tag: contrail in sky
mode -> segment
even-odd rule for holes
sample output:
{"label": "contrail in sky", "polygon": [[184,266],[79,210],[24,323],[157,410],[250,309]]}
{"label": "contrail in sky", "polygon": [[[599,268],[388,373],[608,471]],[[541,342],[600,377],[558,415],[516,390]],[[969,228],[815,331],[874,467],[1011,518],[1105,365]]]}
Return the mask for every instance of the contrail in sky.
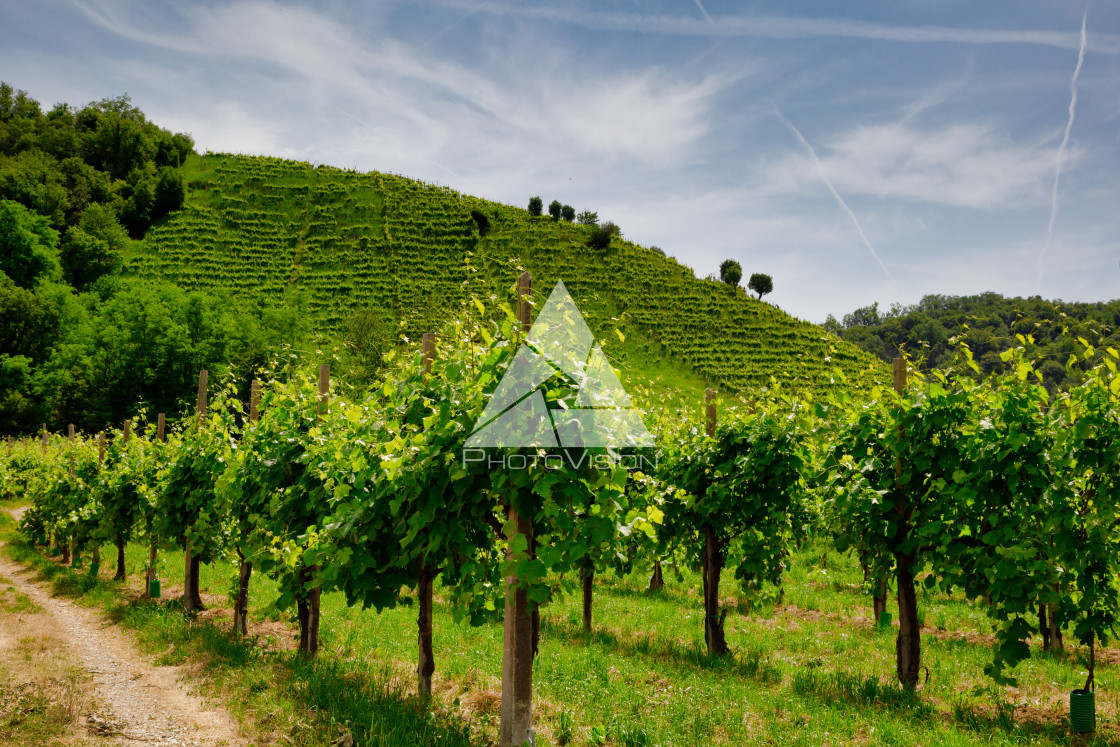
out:
{"label": "contrail in sky", "polygon": [[1071,97],[1068,110],[1068,117],[1063,136],[1058,149],[1055,167],[1055,173],[1052,191],[1051,209],[1047,232],[1046,242],[1038,258],[1038,290],[1041,291],[1041,285],[1045,271],[1044,262],[1045,257],[1052,245],[1053,231],[1059,207],[1059,188],[1060,178],[1063,166],[1068,156],[1068,142],[1074,122],[1077,99],[1077,86],[1085,55],[1087,38],[1086,33],[1087,10],[1086,9],[1081,29],[1079,53],[1077,63],[1070,83]]}
{"label": "contrail in sky", "polygon": [[786,126],[796,138],[809,155],[814,163],[821,178],[837,202],[849,217],[862,241],[887,276],[893,279],[893,277],[866,235],[858,218],[834,187],[814,149],[795,126],[775,106],[775,112],[777,116]]}
{"label": "contrail in sky", "polygon": [[707,12],[702,3],[701,0],[695,0],[696,4],[706,20],[714,26],[714,22]]}

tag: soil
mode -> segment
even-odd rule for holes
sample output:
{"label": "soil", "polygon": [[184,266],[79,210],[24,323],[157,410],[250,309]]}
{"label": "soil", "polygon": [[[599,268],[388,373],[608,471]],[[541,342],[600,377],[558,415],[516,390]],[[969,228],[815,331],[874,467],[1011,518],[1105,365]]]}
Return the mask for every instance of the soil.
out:
{"label": "soil", "polygon": [[[6,654],[9,684],[18,687],[35,687],[42,691],[45,680],[58,680],[45,664],[49,657],[51,670],[64,670],[77,673],[55,697],[65,700],[71,717],[70,737],[62,743],[137,744],[208,746],[245,744],[246,740],[232,717],[221,705],[205,702],[186,682],[191,675],[181,666],[157,666],[137,652],[135,645],[113,621],[98,612],[52,596],[35,572],[0,555],[0,574],[14,590],[30,599],[38,609],[0,613],[0,655]],[[19,509],[11,514],[19,519]]]}

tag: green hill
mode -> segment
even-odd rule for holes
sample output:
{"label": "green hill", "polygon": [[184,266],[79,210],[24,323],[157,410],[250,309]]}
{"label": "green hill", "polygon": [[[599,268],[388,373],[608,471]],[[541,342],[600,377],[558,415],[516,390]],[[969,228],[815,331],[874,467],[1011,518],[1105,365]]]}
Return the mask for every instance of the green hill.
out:
{"label": "green hill", "polygon": [[640,367],[690,385],[715,385],[737,393],[765,387],[772,377],[797,390],[818,390],[827,385],[829,371],[838,364],[851,380],[887,380],[885,366],[871,355],[728,285],[696,278],[691,269],[656,251],[616,238],[606,251],[587,247],[588,226],[531,217],[527,211],[390,174],[360,173],[267,157],[192,155],[182,169],[188,189],[184,208],[150,230],[125,267],[126,274],[171,281],[188,290],[227,290],[243,300],[280,298],[290,288],[302,289],[310,315],[322,327],[338,331],[369,315],[395,322],[409,338],[435,329],[458,312],[469,295],[504,294],[523,268],[532,272],[536,293],[545,294],[562,278],[599,338],[610,341],[608,352],[625,370]]}

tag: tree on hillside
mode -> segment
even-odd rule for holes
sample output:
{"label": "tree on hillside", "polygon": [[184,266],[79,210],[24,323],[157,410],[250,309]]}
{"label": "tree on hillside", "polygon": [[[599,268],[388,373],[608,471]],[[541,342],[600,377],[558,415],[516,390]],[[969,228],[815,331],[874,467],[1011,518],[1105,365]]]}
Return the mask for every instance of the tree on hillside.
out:
{"label": "tree on hillside", "polygon": [[720,280],[723,282],[732,286],[737,286],[742,277],[742,271],[740,263],[731,259],[725,259],[720,266]]}
{"label": "tree on hillside", "polygon": [[19,286],[31,289],[40,278],[58,279],[61,274],[58,253],[59,236],[46,217],[39,215],[16,202],[8,200],[0,200],[0,270]]}
{"label": "tree on hillside", "polygon": [[843,317],[843,327],[848,328],[863,326],[875,326],[880,324],[880,318],[878,308],[878,301],[869,306],[859,308]]}
{"label": "tree on hillside", "polygon": [[748,288],[757,294],[759,299],[764,295],[769,294],[773,289],[773,284],[772,277],[766,274],[760,273],[753,273],[748,283]]}
{"label": "tree on hillside", "polygon": [[540,196],[535,196],[530,198],[528,205],[528,211],[531,216],[536,217],[541,216],[543,208],[543,202]]}
{"label": "tree on hillside", "polygon": [[596,212],[586,210],[579,213],[577,217],[577,222],[581,225],[598,226],[598,216]]}
{"label": "tree on hillside", "polygon": [[555,222],[560,220],[562,209],[562,204],[557,200],[553,200],[549,205],[548,211],[550,216]]}
{"label": "tree on hillside", "polygon": [[62,260],[67,281],[79,290],[85,290],[96,279],[119,268],[126,247],[129,241],[127,233],[117,220],[111,207],[94,202],[86,208],[78,225],[68,229],[61,245]]}
{"label": "tree on hillside", "polygon": [[574,222],[576,214],[574,208],[569,205],[563,205],[561,209],[561,215],[562,219],[568,222]]}
{"label": "tree on hillside", "polygon": [[588,241],[588,246],[596,249],[603,250],[609,247],[612,238],[617,237],[621,238],[621,229],[615,224],[609,221],[601,226],[597,226],[593,227],[590,233]]}

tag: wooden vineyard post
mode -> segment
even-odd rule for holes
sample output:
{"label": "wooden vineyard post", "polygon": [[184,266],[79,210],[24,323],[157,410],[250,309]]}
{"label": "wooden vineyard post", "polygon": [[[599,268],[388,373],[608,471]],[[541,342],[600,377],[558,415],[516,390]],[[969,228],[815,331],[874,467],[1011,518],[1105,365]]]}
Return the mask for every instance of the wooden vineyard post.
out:
{"label": "wooden vineyard post", "polygon": [[[116,571],[114,577],[114,581],[126,581],[126,566],[125,557],[126,537],[122,534],[118,534],[115,539],[117,554]],[[122,438],[122,448],[127,448],[130,438],[131,421],[125,420],[123,425]]]}
{"label": "wooden vineyard post", "polygon": [[[185,545],[185,577],[183,603],[185,611],[189,613],[195,612],[205,609],[200,596],[199,581],[200,556],[193,554],[190,539]],[[206,369],[200,371],[196,408],[196,429],[201,430],[204,424],[207,405],[207,395],[208,373]]]}
{"label": "wooden vineyard post", "polygon": [[[719,599],[719,580],[723,564],[722,549],[714,528],[709,522],[704,524],[704,544],[702,561],[703,590],[705,610],[705,638],[708,648],[709,655],[717,656],[729,653],[724,634],[725,611],[721,613]],[[709,437],[715,437],[717,426],[717,406],[715,400],[718,392],[710,388],[705,391],[705,422],[706,432]]]}
{"label": "wooden vineyard post", "polygon": [[[77,554],[73,536],[74,535],[64,538],[62,549],[61,563],[67,564],[72,562],[72,556]],[[75,458],[74,449],[76,437],[75,426],[71,423],[68,427],[68,438],[70,442],[69,467],[69,476],[74,479],[75,473]]]}
{"label": "wooden vineyard post", "polygon": [[[320,568],[316,565],[303,567],[299,572],[299,588],[297,602],[297,610],[300,626],[300,637],[299,652],[309,656],[316,656],[318,649],[319,637],[321,586],[310,587],[313,577]],[[327,413],[329,404],[330,365],[323,364],[319,366],[318,389],[318,414],[320,418]]]}
{"label": "wooden vineyard post", "polygon": [[[435,669],[432,638],[433,591],[435,573],[422,554],[418,561],[417,576],[418,613],[417,621],[418,631],[418,662],[417,666],[418,686],[418,697],[425,702],[431,697],[432,679]],[[425,384],[429,381],[435,356],[435,334],[425,333],[422,339],[422,371]]]}
{"label": "wooden vineyard post", "polygon": [[[237,551],[240,562],[238,596],[234,606],[234,633],[247,636],[248,594],[252,571],[252,561],[246,559],[240,543],[237,544]],[[249,425],[256,424],[259,420],[260,388],[259,380],[254,379],[251,383],[249,414]]]}
{"label": "wooden vineyard post", "polygon": [[[148,598],[155,598],[161,595],[159,590],[154,583],[157,579],[158,541],[153,529],[152,534],[149,538],[149,559],[146,571],[145,588]],[[166,419],[164,413],[158,413],[157,420],[157,441],[163,443],[165,439]]]}
{"label": "wooden vineyard post", "polygon": [[[899,632],[896,640],[897,672],[901,684],[908,689],[914,689],[919,681],[920,667],[920,626],[918,621],[916,595],[913,570],[915,552],[903,553],[895,551],[897,594],[899,613]],[[907,368],[905,359],[897,357],[893,359],[894,389],[901,395],[907,388]],[[900,518],[899,540],[904,539],[912,529],[910,522],[912,506],[900,496],[897,502]],[[896,490],[901,491],[901,479],[903,471],[901,455],[895,464]]]}
{"label": "wooden vineyard post", "polygon": [[[44,423],[41,430],[41,453],[45,456],[47,452],[48,438],[48,434],[46,424]],[[57,546],[58,537],[53,532],[48,539],[48,551],[52,552],[53,557],[53,551]]]}
{"label": "wooden vineyard post", "polygon": [[[91,561],[90,572],[92,576],[96,577],[100,566],[100,542],[95,540],[93,547]],[[98,443],[98,473],[102,471],[104,463],[106,451],[106,438],[104,432],[99,434]]]}
{"label": "wooden vineyard post", "polygon": [[74,449],[76,437],[75,425],[71,423],[68,427],[68,437],[71,447],[69,458],[70,464],[69,473],[71,477],[75,477],[75,458]]}
{"label": "wooden vineyard post", "polygon": [[[519,579],[515,574],[506,577],[506,592],[504,618],[503,666],[499,747],[520,747],[527,742],[532,743],[531,719],[532,713],[532,668],[534,649],[533,618],[529,612],[526,589],[518,588]],[[531,326],[531,308],[529,302],[532,278],[526,271],[519,277],[518,286],[519,303],[518,316],[523,336],[527,336]],[[508,537],[510,558],[517,534],[524,535],[530,551],[533,545],[531,517],[523,517],[511,503],[508,515],[511,532]]]}
{"label": "wooden vineyard post", "polygon": [[[884,574],[876,581],[876,589],[872,596],[873,606],[873,619],[872,624],[876,626],[881,625],[887,610],[887,601],[889,589],[888,577]],[[906,385],[906,376],[905,361],[901,358],[893,358],[893,379],[895,391],[899,393],[904,392]],[[901,460],[896,462],[896,480],[901,474]],[[864,565],[864,572],[865,578],[870,574],[871,569]]]}

